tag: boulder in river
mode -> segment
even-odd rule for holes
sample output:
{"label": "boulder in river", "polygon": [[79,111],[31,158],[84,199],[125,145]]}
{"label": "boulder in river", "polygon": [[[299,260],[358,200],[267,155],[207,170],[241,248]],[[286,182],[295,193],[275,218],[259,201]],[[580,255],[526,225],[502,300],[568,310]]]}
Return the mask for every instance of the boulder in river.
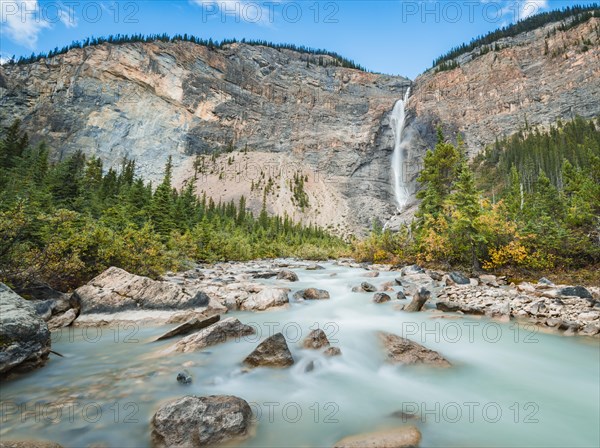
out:
{"label": "boulder in river", "polygon": [[251,326],[243,324],[236,318],[231,317],[220,321],[186,337],[177,342],[171,349],[178,352],[191,352],[203,349],[210,346],[225,342],[231,339],[244,337],[255,333],[255,329]]}
{"label": "boulder in river", "polygon": [[240,440],[248,436],[252,419],[252,411],[248,403],[244,400],[235,396],[214,395],[205,397],[187,396],[167,403],[160,407],[151,420],[151,436],[153,448],[181,447],[192,448],[217,445]]}
{"label": "boulder in river", "polygon": [[276,333],[259,344],[257,348],[249,355],[244,360],[244,364],[250,367],[288,367],[294,364],[294,360],[286,342],[285,338],[282,333]]}
{"label": "boulder in river", "polygon": [[317,270],[322,270],[326,269],[324,267],[317,264],[312,263],[312,264],[307,265],[305,269],[310,271]]}
{"label": "boulder in river", "polygon": [[417,312],[421,310],[426,302],[431,296],[430,291],[422,287],[413,297],[410,303],[404,307],[404,311],[411,312]]}
{"label": "boulder in river", "polygon": [[391,301],[391,297],[387,294],[379,292],[381,293],[379,293],[374,294],[372,301],[376,303],[383,303]]}
{"label": "boulder in river", "polygon": [[294,299],[299,300],[322,300],[329,299],[330,295],[328,291],[320,289],[314,288],[308,288],[306,289],[300,290],[294,293]]}
{"label": "boulder in river", "polygon": [[379,332],[379,337],[385,348],[388,362],[412,365],[413,364],[425,364],[437,367],[451,367],[451,363],[438,353],[423,346],[407,339],[387,332]]}
{"label": "boulder in river", "polygon": [[209,304],[209,298],[203,291],[188,291],[176,284],[164,281],[156,281],[149,278],[131,274],[119,268],[111,267],[85,285],[75,291],[74,296],[80,304],[82,313],[112,313],[122,311],[143,309],[150,310],[172,310],[205,307]]}
{"label": "boulder in river", "polygon": [[289,299],[288,294],[290,290],[286,288],[277,288],[267,287],[261,291],[250,296],[242,302],[240,307],[242,310],[263,311],[269,308],[278,307],[286,305],[289,303]]}
{"label": "boulder in river", "polygon": [[374,278],[379,277],[380,274],[379,271],[370,271],[363,274],[362,273],[362,277],[369,278]]}
{"label": "boulder in river", "polygon": [[278,273],[276,278],[280,280],[287,280],[291,282],[295,282],[299,280],[298,275],[294,272],[290,270],[284,269]]}
{"label": "boulder in river", "polygon": [[18,295],[7,286],[0,282],[0,376],[5,376],[12,373],[23,373],[42,366],[46,363],[51,347],[51,336],[47,324],[36,312],[34,307],[27,301]]}
{"label": "boulder in river", "polygon": [[215,315],[208,318],[202,319],[194,318],[182,324],[158,337],[155,341],[159,341],[171,338],[177,336],[184,336],[190,334],[191,332],[201,330],[219,321],[220,319],[220,315]]}
{"label": "boulder in river", "polygon": [[343,438],[334,444],[334,448],[413,448],[418,447],[421,440],[421,432],[414,426],[407,426],[402,427],[355,435]]}
{"label": "boulder in river", "polygon": [[317,329],[310,332],[303,342],[303,347],[307,349],[320,349],[324,347],[329,347],[330,343],[325,333],[322,329]]}
{"label": "boulder in river", "polygon": [[377,287],[370,283],[366,282],[362,282],[360,286],[361,290],[367,292],[375,292],[377,291]]}

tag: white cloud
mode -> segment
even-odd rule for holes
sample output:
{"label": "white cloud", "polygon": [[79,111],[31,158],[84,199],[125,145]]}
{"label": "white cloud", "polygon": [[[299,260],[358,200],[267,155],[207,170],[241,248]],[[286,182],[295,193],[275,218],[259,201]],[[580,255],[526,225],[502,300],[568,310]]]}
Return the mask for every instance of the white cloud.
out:
{"label": "white cloud", "polygon": [[519,20],[525,19],[541,12],[548,7],[548,0],[526,0],[521,2],[522,4],[520,9]]}
{"label": "white cloud", "polygon": [[37,42],[39,33],[43,30],[50,27],[49,23],[43,19],[39,5],[37,0],[26,0],[22,1],[4,0],[0,0],[0,5],[2,29],[2,34],[6,34],[12,40],[21,45],[31,49],[35,49]]}
{"label": "white cloud", "polygon": [[2,25],[1,32],[2,37],[6,36],[16,43],[30,49],[35,49],[38,41],[39,34],[45,29],[52,28],[53,23],[61,23],[68,28],[72,28],[77,27],[78,23],[73,6],[67,6],[59,2],[54,2],[49,6],[40,5],[37,0],[0,0],[0,21]]}
{"label": "white cloud", "polygon": [[74,28],[78,26],[78,20],[72,12],[61,8],[58,13],[58,16],[61,22],[65,27],[70,28]]}

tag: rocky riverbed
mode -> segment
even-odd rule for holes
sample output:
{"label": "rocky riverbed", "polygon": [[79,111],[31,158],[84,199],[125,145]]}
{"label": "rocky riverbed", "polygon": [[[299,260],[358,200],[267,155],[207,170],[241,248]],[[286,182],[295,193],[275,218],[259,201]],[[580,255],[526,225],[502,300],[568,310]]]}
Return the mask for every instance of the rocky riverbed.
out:
{"label": "rocky riverbed", "polygon": [[[567,359],[598,345],[599,288],[556,285],[542,278],[538,284],[507,285],[506,279],[485,275],[470,279],[457,272],[435,272],[411,265],[395,270],[388,266],[358,264],[349,259],[319,264],[292,259],[198,266],[186,272],[166,274],[160,282],[111,268],[70,295],[59,295],[51,299],[26,301],[6,288],[2,292],[2,309],[9,303],[27,310],[28,319],[37,322],[37,335],[43,335],[53,321],[53,348],[65,357],[52,357],[44,368],[9,381],[3,409],[11,410],[3,436],[47,438],[39,423],[12,424],[20,405],[35,400],[64,404],[72,400],[91,400],[105,411],[114,400],[132,400],[144,417],[129,431],[120,425],[96,425],[80,420],[73,446],[84,446],[98,442],[117,447],[122,438],[139,445],[170,446],[176,441],[199,440],[255,446],[307,445],[344,446],[385,443],[395,446],[416,446],[422,438],[425,446],[443,446],[449,439],[462,444],[453,427],[424,422],[422,412],[402,405],[450,395],[443,387],[432,396],[431,385],[443,377],[453,385],[452,399],[470,382],[494,378],[503,383],[502,369],[481,373],[484,358],[490,367],[500,358],[520,357],[518,364],[548,362],[557,355],[550,352],[541,359],[521,345],[510,347],[513,325],[523,322],[539,325],[558,334],[586,336],[541,341],[543,347],[570,346]],[[305,415],[313,404],[337,406],[344,419],[335,425],[311,426],[309,418],[295,426],[265,420],[264,410],[254,406],[265,401],[300,405]],[[48,360],[49,343],[33,347],[32,354],[21,362],[3,345],[0,359],[7,373],[20,373],[45,364],[28,360]],[[475,327],[478,321],[504,332],[491,346],[488,333],[468,341],[452,340],[447,331]],[[47,436],[68,446],[69,425],[59,424]],[[476,387],[479,398],[505,404],[489,386]],[[481,444],[490,437],[483,428],[460,427]],[[97,435],[110,427],[115,437]],[[2,315],[2,335],[10,327]],[[401,422],[390,418],[391,414],[403,415]],[[48,378],[40,388],[38,374]],[[560,379],[574,376],[565,372]],[[509,398],[523,399],[522,393]],[[584,361],[572,359],[573,366]],[[314,430],[317,438],[306,435]]]}

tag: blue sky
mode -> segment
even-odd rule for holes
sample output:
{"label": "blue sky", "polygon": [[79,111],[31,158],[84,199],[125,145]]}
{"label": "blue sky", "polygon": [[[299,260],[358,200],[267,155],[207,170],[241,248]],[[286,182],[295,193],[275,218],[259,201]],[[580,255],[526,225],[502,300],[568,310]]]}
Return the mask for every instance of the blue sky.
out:
{"label": "blue sky", "polygon": [[[552,0],[386,0],[299,1],[275,0],[267,2],[248,0],[107,1],[67,0],[53,1],[43,0],[1,0],[0,57],[5,59],[13,55],[27,55],[60,47],[92,35],[124,34],[185,33],[218,40],[225,38],[262,39],[279,43],[291,43],[335,51],[374,71],[407,76],[413,78],[430,66],[433,59],[453,47],[482,34],[536,13],[573,5],[574,1]],[[591,4],[593,0],[580,0],[576,4]]]}

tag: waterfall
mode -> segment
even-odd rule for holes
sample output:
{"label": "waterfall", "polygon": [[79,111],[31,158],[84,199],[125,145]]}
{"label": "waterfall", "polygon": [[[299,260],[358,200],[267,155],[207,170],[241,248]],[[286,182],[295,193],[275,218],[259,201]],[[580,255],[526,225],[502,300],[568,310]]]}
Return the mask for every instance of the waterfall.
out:
{"label": "waterfall", "polygon": [[394,150],[392,160],[392,172],[395,198],[397,203],[399,212],[403,210],[409,198],[409,193],[405,183],[407,183],[406,162],[404,152],[401,146],[406,115],[405,110],[408,100],[410,92],[410,88],[408,88],[403,99],[397,101],[393,109],[390,121],[390,125],[394,134]]}

